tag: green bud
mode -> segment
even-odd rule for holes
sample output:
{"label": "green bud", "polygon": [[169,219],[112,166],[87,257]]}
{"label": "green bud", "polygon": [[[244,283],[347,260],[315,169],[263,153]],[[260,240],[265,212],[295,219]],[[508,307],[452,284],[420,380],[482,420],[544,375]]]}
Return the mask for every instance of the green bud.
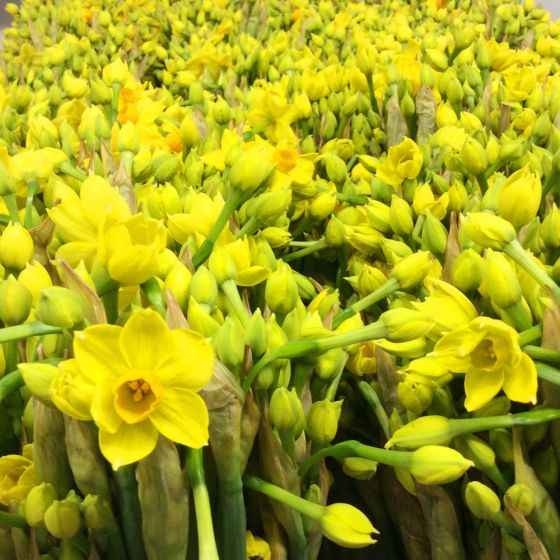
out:
{"label": "green bud", "polygon": [[32,296],[30,291],[18,281],[11,273],[8,278],[0,283],[0,319],[7,325],[15,325],[23,323],[27,318],[31,310],[32,302]]}
{"label": "green bud", "polygon": [[44,323],[62,328],[71,329],[80,327],[84,321],[84,311],[82,303],[78,295],[70,290],[60,286],[50,286],[43,289],[40,294],[35,310],[37,318]]}
{"label": "green bud", "polygon": [[513,447],[511,433],[506,429],[495,429],[489,431],[489,442],[497,457],[501,461],[507,463],[513,463]]}
{"label": "green bud", "polygon": [[430,67],[439,72],[445,71],[448,67],[448,61],[447,57],[445,53],[437,49],[426,49],[426,60]]}
{"label": "green bud", "polygon": [[500,500],[496,493],[487,486],[477,481],[472,481],[467,484],[465,491],[465,501],[467,506],[474,516],[483,520],[492,520],[501,510]]}
{"label": "green bud", "polygon": [[468,173],[475,176],[481,175],[487,168],[488,164],[485,151],[481,144],[476,140],[470,137],[469,136],[463,145],[461,152],[461,157],[463,165]]}
{"label": "green bud", "polygon": [[349,457],[342,460],[343,472],[352,478],[363,481],[371,479],[376,474],[378,463],[374,461],[357,457]]}
{"label": "green bud", "polygon": [[487,469],[490,469],[496,466],[495,454],[491,447],[482,439],[472,434],[466,434],[468,435],[459,436],[454,439],[454,447],[466,458],[473,461],[476,468],[483,471]]}
{"label": "green bud", "polygon": [[46,527],[50,534],[59,539],[70,539],[75,536],[81,527],[80,506],[79,500],[72,489],[64,500],[55,500],[47,509],[44,516],[44,522]]}
{"label": "green bud", "polygon": [[428,250],[435,255],[444,255],[447,247],[448,233],[444,225],[428,211],[426,217],[422,230],[422,248]]}
{"label": "green bud", "polygon": [[556,249],[560,246],[560,212],[556,204],[553,203],[543,220],[539,230],[542,240],[547,247],[547,248]]}
{"label": "green bud", "polygon": [[482,276],[484,265],[484,260],[482,256],[473,249],[469,248],[460,253],[453,262],[451,269],[451,283],[464,292],[474,291],[479,287],[482,280]]}
{"label": "green bud", "polygon": [[317,377],[323,381],[327,381],[331,380],[341,372],[347,359],[347,353],[341,348],[335,348],[322,353],[317,359],[314,370]]}
{"label": "green bud", "polygon": [[190,296],[188,302],[187,319],[190,326],[201,334],[206,337],[213,337],[218,329],[220,325],[198,301],[194,297]]}
{"label": "green bud", "polygon": [[482,212],[470,212],[463,221],[461,225],[462,234],[475,243],[483,247],[502,250],[508,243],[516,239],[516,233],[512,224],[506,220],[494,215]]}
{"label": "green bud", "polygon": [[327,400],[313,402],[308,413],[307,419],[306,432],[310,440],[317,445],[325,445],[331,442],[335,438],[338,428],[338,426],[343,400],[334,402]]}
{"label": "green bud", "polygon": [[219,97],[213,107],[213,116],[215,121],[220,125],[224,125],[230,122],[232,114],[229,106],[227,102],[221,97]]}
{"label": "green bud", "polygon": [[446,417],[433,415],[420,417],[397,429],[384,447],[390,448],[394,446],[415,449],[428,445],[433,445],[448,444],[451,440],[453,436],[450,423]]}
{"label": "green bud", "polygon": [[413,215],[410,205],[402,198],[394,194],[393,194],[391,199],[390,214],[390,222],[392,230],[398,235],[402,236],[406,236],[410,234],[414,228]]}
{"label": "green bud", "polygon": [[503,309],[507,308],[514,305],[520,301],[522,296],[522,290],[516,272],[508,260],[503,253],[487,250],[485,257],[485,266],[483,274],[483,279],[480,288],[481,293],[489,295],[495,305]]}
{"label": "green bud", "polygon": [[28,524],[32,527],[36,527],[42,525],[45,512],[57,497],[56,489],[52,484],[44,482],[36,486],[32,487],[27,496],[25,502],[25,516]]}
{"label": "green bud", "polygon": [[292,270],[288,264],[278,261],[277,267],[276,271],[272,272],[267,279],[265,290],[265,300],[270,309],[275,313],[283,315],[294,309],[299,298],[298,286]]}
{"label": "green bud", "polygon": [[264,354],[267,348],[267,335],[266,324],[263,318],[260,308],[257,308],[251,317],[247,326],[244,331],[245,342],[250,345],[253,354],[253,358],[261,356]]}
{"label": "green bud", "polygon": [[324,160],[327,175],[329,179],[336,184],[342,184],[346,179],[348,173],[346,164],[342,158],[331,152],[327,152],[323,157],[323,162]]}
{"label": "green bud", "polygon": [[397,385],[397,393],[399,400],[406,410],[415,415],[419,415],[426,411],[431,405],[433,397],[433,389],[431,385],[420,381],[409,375],[401,382]]}
{"label": "green bud", "polygon": [[294,388],[290,390],[284,387],[278,387],[273,393],[270,400],[269,415],[272,426],[279,431],[294,432],[294,437],[297,439],[303,430],[305,423],[305,415],[302,404]]}
{"label": "green bud", "polygon": [[290,205],[292,198],[292,193],[291,189],[281,189],[263,193],[254,201],[253,215],[262,225],[273,225],[280,216],[286,212]]}
{"label": "green bud", "polygon": [[154,170],[154,178],[157,183],[165,183],[171,181],[179,169],[181,164],[179,157],[168,154],[159,157],[153,162]]}
{"label": "green bud", "polygon": [[185,148],[189,149],[193,146],[199,141],[200,137],[200,132],[193,117],[191,113],[187,113],[183,119],[179,128],[179,135],[183,144]]}
{"label": "green bud", "polygon": [[213,340],[213,346],[219,359],[230,369],[234,369],[242,363],[244,356],[245,348],[242,329],[238,322],[227,316],[225,320],[215,334]]}
{"label": "green bud", "polygon": [[509,499],[513,507],[519,511],[523,516],[527,516],[531,514],[535,505],[534,493],[530,487],[523,483],[516,483],[508,488],[504,496],[504,503],[506,503],[506,498]]}
{"label": "green bud", "polygon": [[87,494],[81,504],[80,508],[87,528],[95,530],[105,529],[113,520],[113,514],[109,503],[104,499],[96,495]]}
{"label": "green bud", "polygon": [[202,264],[196,271],[192,277],[190,285],[190,295],[200,304],[213,305],[218,297],[218,286],[215,278],[206,266]]}
{"label": "green bud", "polygon": [[343,222],[336,217],[337,216],[332,215],[329,220],[326,227],[325,233],[325,237],[329,247],[340,247],[344,245],[346,241],[346,228]]}
{"label": "green bud", "polygon": [[417,310],[401,307],[387,310],[378,319],[383,323],[387,330],[386,336],[389,340],[398,341],[408,341],[425,335],[429,330],[433,323],[429,320],[428,316]]}
{"label": "green bud", "polygon": [[560,468],[553,445],[550,445],[537,454],[531,462],[536,474],[542,483],[549,491],[553,491],[557,487],[560,476]]}

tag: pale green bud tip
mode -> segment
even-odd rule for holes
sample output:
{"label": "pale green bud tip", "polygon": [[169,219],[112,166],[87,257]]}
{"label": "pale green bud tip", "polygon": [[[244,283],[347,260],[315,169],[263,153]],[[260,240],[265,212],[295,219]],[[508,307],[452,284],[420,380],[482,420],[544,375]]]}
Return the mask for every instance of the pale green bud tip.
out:
{"label": "pale green bud tip", "polygon": [[376,542],[371,536],[378,533],[369,520],[360,510],[348,504],[339,503],[326,506],[324,515],[320,519],[321,530],[324,536],[341,546],[349,548],[359,548],[367,546]]}
{"label": "pale green bud tip", "polygon": [[474,466],[473,462],[466,459],[458,452],[452,449],[446,447],[434,445],[426,445],[411,453],[410,472],[419,483],[429,485],[445,484],[454,481],[463,475],[470,467]]}
{"label": "pale green bud tip", "polygon": [[500,511],[500,498],[490,488],[478,481],[474,481],[467,484],[465,492],[465,501],[469,509],[475,517],[484,520],[492,520]]}
{"label": "pale green bud tip", "polygon": [[482,247],[497,249],[502,249],[509,243],[516,239],[516,233],[512,224],[504,219],[492,214],[481,212],[475,212],[467,215],[462,224],[461,227],[465,236]]}
{"label": "pale green bud tip", "polygon": [[418,418],[396,430],[384,447],[389,448],[395,446],[413,449],[428,445],[435,445],[446,444],[450,442],[453,436],[449,420],[445,416],[432,415]]}
{"label": "pale green bud tip", "polygon": [[69,329],[82,325],[84,320],[84,310],[79,297],[75,293],[68,289],[60,286],[50,286],[42,290],[36,308],[36,315],[38,319],[47,324]]}
{"label": "pale green bud tip", "polygon": [[509,499],[513,507],[519,511],[522,515],[527,516],[531,514],[535,505],[535,500],[533,490],[525,484],[521,483],[517,483],[508,488],[503,499]]}

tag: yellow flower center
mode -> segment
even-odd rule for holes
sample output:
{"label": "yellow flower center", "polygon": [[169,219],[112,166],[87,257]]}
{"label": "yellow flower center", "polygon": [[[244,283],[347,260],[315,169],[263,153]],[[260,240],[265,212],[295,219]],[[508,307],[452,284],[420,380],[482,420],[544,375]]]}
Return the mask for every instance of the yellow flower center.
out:
{"label": "yellow flower center", "polygon": [[147,379],[144,377],[139,377],[131,380],[130,378],[117,382],[117,388],[114,403],[115,409],[118,415],[126,422],[131,424],[140,422],[150,415],[156,408],[160,400],[162,386],[157,378]]}
{"label": "yellow flower center", "polygon": [[491,369],[495,366],[497,359],[492,341],[484,338],[477,346],[471,354],[471,359],[472,363],[476,368],[483,369]]}

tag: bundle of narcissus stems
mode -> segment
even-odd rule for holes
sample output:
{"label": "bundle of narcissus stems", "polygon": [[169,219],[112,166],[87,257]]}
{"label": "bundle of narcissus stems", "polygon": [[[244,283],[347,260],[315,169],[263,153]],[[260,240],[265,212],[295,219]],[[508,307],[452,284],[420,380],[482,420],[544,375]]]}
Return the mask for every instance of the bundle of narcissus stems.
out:
{"label": "bundle of narcissus stems", "polygon": [[530,0],[385,0],[375,3],[328,0],[28,0],[6,8],[14,17],[0,56],[0,559],[207,560],[369,558],[396,559],[560,559],[560,26]]}

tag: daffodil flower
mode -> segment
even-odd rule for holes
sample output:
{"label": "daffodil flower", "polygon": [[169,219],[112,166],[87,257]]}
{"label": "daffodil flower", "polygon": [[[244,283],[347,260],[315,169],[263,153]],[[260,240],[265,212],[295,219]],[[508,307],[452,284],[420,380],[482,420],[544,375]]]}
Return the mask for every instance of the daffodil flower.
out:
{"label": "daffodil flower", "polygon": [[213,354],[210,344],[195,331],[182,329],[171,330],[155,311],[145,309],[133,314],[124,327],[112,325],[94,325],[76,334],[74,341],[74,360],[62,364],[51,388],[51,399],[64,413],[81,420],[93,420],[99,429],[99,443],[101,451],[115,469],[139,460],[151,453],[155,447],[159,433],[173,441],[194,448],[199,448],[207,444],[209,417],[205,403],[197,393],[210,379],[213,366]]}
{"label": "daffodil flower", "polygon": [[512,401],[536,404],[537,378],[536,367],[530,357],[521,351],[516,331],[501,321],[485,317],[479,317],[443,336],[438,342],[430,355],[454,373],[465,373],[465,408],[470,411],[479,409],[488,402],[502,389]]}

